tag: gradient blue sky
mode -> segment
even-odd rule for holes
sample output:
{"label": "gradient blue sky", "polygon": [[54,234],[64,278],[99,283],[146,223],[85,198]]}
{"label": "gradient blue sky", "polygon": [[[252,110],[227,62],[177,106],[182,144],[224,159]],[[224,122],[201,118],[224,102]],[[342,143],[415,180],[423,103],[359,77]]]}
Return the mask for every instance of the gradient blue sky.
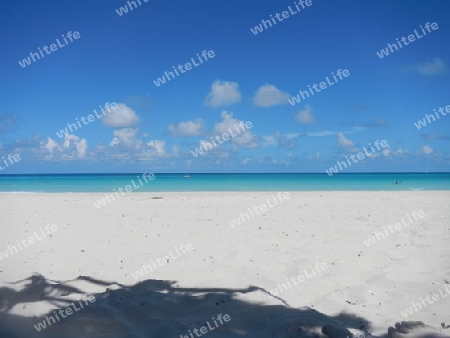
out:
{"label": "gradient blue sky", "polygon": [[[20,154],[22,160],[2,170],[0,174],[30,173],[161,172],[321,172],[378,139],[388,141],[389,148],[353,165],[344,172],[415,171],[450,171],[449,134],[450,116],[445,116],[419,130],[413,124],[435,109],[449,105],[450,1],[312,1],[313,5],[255,36],[250,30],[264,19],[288,9],[295,2],[286,0],[174,1],[149,1],[121,16],[115,11],[128,3],[122,0],[94,1],[49,0],[45,1],[17,0],[1,3],[0,8],[0,37],[2,48],[0,56],[0,88],[2,95],[0,110],[0,158],[9,154]],[[198,158],[190,154],[200,143],[239,121],[251,121],[254,128]],[[61,140],[55,133],[82,116],[86,116],[105,102],[115,102],[121,106],[106,119],[96,120]],[[339,70],[348,68],[350,76],[293,107],[285,100]],[[158,87],[152,82],[178,64],[184,64],[203,50],[213,50],[216,57]],[[411,34],[427,22],[437,22],[440,28],[382,59],[375,54],[398,38]],[[17,63],[39,48],[51,44],[69,31],[79,31],[80,38],[23,68]]]}

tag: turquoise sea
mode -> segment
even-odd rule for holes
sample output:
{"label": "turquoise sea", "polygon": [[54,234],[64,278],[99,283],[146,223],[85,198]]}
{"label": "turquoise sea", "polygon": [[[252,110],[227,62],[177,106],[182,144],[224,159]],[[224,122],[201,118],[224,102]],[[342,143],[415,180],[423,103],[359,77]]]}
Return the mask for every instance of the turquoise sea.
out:
{"label": "turquoise sea", "polygon": [[[367,191],[450,190],[450,173],[352,173],[329,176],[321,173],[309,174],[206,174],[190,174],[188,179],[184,174],[161,174],[155,173],[155,178],[147,183],[141,179],[142,173],[136,174],[56,174],[34,175],[0,175],[0,192],[111,192],[120,188],[124,189],[134,181],[132,192],[197,191],[350,191],[354,190]],[[401,180],[401,184],[394,183]],[[139,182],[138,176],[143,184]]]}

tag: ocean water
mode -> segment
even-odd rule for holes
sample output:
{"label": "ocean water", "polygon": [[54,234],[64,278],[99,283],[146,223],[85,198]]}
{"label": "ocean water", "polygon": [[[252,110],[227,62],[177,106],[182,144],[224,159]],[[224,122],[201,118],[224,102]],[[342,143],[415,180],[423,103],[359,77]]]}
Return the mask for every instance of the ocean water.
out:
{"label": "ocean water", "polygon": [[[362,173],[340,174],[330,176],[321,173],[313,174],[190,174],[190,178],[185,178],[183,174],[161,174],[155,173],[153,180],[144,181],[141,174],[66,174],[44,175],[0,175],[0,192],[47,192],[51,193],[64,192],[109,192],[118,191],[121,187],[124,191],[127,185],[131,186],[131,192],[209,191],[354,191],[367,191],[450,190],[450,173]],[[400,180],[403,184],[394,184]]]}

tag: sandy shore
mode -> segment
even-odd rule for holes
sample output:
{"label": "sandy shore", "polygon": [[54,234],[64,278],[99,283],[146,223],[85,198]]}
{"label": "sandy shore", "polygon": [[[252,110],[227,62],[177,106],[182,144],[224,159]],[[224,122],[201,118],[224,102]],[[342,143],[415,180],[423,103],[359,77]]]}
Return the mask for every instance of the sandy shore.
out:
{"label": "sandy shore", "polygon": [[[220,337],[288,337],[309,336],[328,323],[348,328],[353,333],[368,331],[379,336],[386,334],[387,327],[400,320],[418,320],[439,328],[442,322],[449,324],[450,290],[450,191],[416,191],[411,192],[291,192],[287,195],[266,192],[170,193],[133,193],[99,208],[93,204],[105,194],[74,193],[70,194],[0,194],[2,233],[0,240],[0,252],[4,253],[0,262],[0,326],[13,337],[59,337],[63,331],[65,337],[192,337],[205,335]],[[75,311],[38,333],[33,326],[53,313],[52,309],[63,309],[80,300],[83,293],[96,298],[92,303],[84,302],[84,308]],[[406,318],[400,313],[411,306],[413,302],[422,304],[422,309],[415,310]],[[369,245],[363,243],[376,232],[384,232],[385,238],[380,235]],[[241,215],[241,225],[229,224]],[[439,294],[432,303],[424,297]],[[222,320],[227,313],[230,321]]]}

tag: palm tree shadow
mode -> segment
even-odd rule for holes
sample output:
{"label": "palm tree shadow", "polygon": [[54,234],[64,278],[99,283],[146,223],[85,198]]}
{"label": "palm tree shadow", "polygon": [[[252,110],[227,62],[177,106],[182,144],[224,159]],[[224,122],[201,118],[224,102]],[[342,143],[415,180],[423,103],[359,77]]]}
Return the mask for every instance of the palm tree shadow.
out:
{"label": "palm tree shadow", "polygon": [[[147,337],[200,337],[202,333],[195,334],[194,329],[200,330],[202,326],[208,327],[208,337],[278,337],[320,337],[322,327],[327,324],[345,328],[339,332],[351,338],[351,333],[346,328],[361,330],[370,330],[370,323],[361,317],[344,313],[334,316],[328,316],[310,308],[291,308],[280,297],[275,297],[261,287],[253,286],[242,289],[214,288],[187,288],[177,287],[175,281],[155,280],[149,279],[130,286],[84,276],[68,281],[59,281],[49,280],[38,274],[12,284],[25,284],[19,292],[7,287],[0,288],[0,338],[42,337],[48,338],[73,337]],[[64,319],[60,314],[57,321],[54,310],[37,317],[16,314],[23,308],[37,302],[45,302],[52,305],[53,310],[72,308],[74,302],[79,308]],[[91,295],[95,297],[94,302],[83,301],[84,307],[80,309],[79,299],[88,294],[69,283],[86,284],[106,289],[102,292]],[[228,314],[231,319],[223,324],[215,320],[219,314]],[[269,305],[253,301],[265,297],[276,305]],[[35,328],[40,323],[46,323],[46,328],[38,332]],[[251,295],[253,302],[248,300]],[[48,318],[53,315],[53,320]]]}
{"label": "palm tree shadow", "polygon": [[11,288],[0,288],[0,312],[6,312],[12,309],[16,304],[25,303],[37,302],[45,300],[56,306],[63,306],[66,301],[62,297],[75,293],[81,294],[82,291],[74,287],[69,286],[59,282],[45,279],[41,274],[35,274],[25,279],[10,284],[14,285],[22,283],[26,283],[20,291],[16,291]]}

